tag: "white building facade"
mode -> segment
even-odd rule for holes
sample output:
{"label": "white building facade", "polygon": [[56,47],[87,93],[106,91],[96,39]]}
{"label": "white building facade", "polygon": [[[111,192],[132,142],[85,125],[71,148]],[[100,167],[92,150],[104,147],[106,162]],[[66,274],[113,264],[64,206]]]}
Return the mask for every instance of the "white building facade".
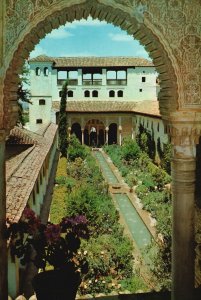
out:
{"label": "white building facade", "polygon": [[41,124],[45,124],[51,121],[55,121],[55,112],[53,108],[55,102],[60,101],[60,92],[64,81],[68,79],[68,102],[74,101],[78,102],[89,101],[95,101],[110,102],[114,101],[125,102],[137,102],[146,100],[157,101],[156,86],[157,88],[156,80],[157,74],[152,63],[146,59],[130,57],[102,57],[52,58],[44,56],[40,56],[29,61],[30,67],[31,97],[32,105],[30,105],[30,130],[37,131]]}
{"label": "white building facade", "polygon": [[75,57],[55,58],[44,56],[39,56],[29,61],[30,67],[31,97],[29,130],[38,131],[40,127],[51,121],[57,123],[57,119],[59,110],[61,91],[63,83],[68,79],[68,96],[67,100],[68,128],[68,135],[75,133],[81,143],[86,144],[91,146],[116,143],[121,144],[124,137],[127,136],[134,138],[139,131],[139,126],[141,125],[152,134],[156,145],[160,138],[161,148],[167,141],[167,135],[159,113],[157,98],[157,94],[159,87],[157,83],[157,74],[152,62],[145,59],[132,57]]}

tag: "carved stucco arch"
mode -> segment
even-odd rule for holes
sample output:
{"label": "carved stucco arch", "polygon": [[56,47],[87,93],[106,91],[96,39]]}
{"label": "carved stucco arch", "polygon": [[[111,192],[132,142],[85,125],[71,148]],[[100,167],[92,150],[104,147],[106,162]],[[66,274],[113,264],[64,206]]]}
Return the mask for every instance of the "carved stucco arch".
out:
{"label": "carved stucco arch", "polygon": [[179,75],[177,72],[177,65],[168,43],[155,27],[146,17],[142,19],[138,16],[132,15],[128,9],[120,9],[118,5],[112,5],[100,3],[94,0],[88,1],[84,3],[78,3],[84,1],[72,1],[57,3],[40,11],[34,19],[25,26],[9,53],[11,58],[9,61],[4,82],[4,127],[8,130],[14,126],[17,115],[17,110],[16,95],[18,79],[18,73],[29,54],[34,48],[37,43],[48,33],[67,22],[72,22],[75,20],[85,19],[90,15],[95,19],[104,20],[126,31],[140,41],[150,55],[159,74],[161,89],[159,96],[160,111],[164,120],[168,119],[170,113],[177,110],[179,106],[178,99],[178,94],[177,79]]}

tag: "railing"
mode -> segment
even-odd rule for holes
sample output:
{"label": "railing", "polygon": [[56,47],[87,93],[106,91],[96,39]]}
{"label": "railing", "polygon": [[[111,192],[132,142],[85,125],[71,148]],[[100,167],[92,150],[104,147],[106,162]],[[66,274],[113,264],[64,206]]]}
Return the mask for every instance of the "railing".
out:
{"label": "railing", "polygon": [[[78,85],[78,80],[76,79],[68,79],[68,86],[69,85]],[[63,85],[66,81],[67,79],[57,79],[57,85]]]}
{"label": "railing", "polygon": [[125,79],[107,79],[107,85],[127,85],[127,80]]}
{"label": "railing", "polygon": [[102,80],[100,79],[94,79],[93,81],[89,79],[83,79],[83,83],[82,84],[86,86],[97,85],[102,85]]}

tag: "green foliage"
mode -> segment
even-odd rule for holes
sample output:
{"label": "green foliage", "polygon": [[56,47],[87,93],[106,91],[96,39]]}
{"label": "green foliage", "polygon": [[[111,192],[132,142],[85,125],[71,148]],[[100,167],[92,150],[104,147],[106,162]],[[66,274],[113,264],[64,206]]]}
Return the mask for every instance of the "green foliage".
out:
{"label": "green foliage", "polygon": [[153,131],[152,134],[146,129],[141,125],[140,124],[139,131],[137,138],[137,142],[141,150],[142,151],[148,154],[148,155],[151,159],[155,159],[156,151],[155,146],[155,142],[153,136]]}
{"label": "green foliage", "polygon": [[55,223],[55,224],[59,222],[62,218],[62,217],[66,215],[66,204],[65,200],[66,196],[66,186],[62,183],[59,182],[58,178],[65,178],[66,180],[66,158],[62,157],[64,158],[60,158],[57,168],[56,177],[55,181],[57,181],[57,185],[54,188],[53,192],[52,201],[50,209],[50,216],[51,222]]}
{"label": "green foliage", "polygon": [[[108,194],[108,187],[104,181],[101,173],[97,165],[94,157],[89,153],[88,149],[80,145],[78,146],[84,149],[78,151],[84,151],[84,156],[80,157],[71,158],[66,165],[64,158],[60,159],[59,166],[57,173],[57,185],[54,190],[53,201],[50,215],[51,219],[58,220],[61,214],[71,216],[76,215],[80,213],[85,215],[89,222],[90,238],[88,242],[83,242],[81,246],[80,255],[86,257],[89,263],[89,272],[84,276],[79,293],[82,294],[108,293],[114,290],[122,290],[121,283],[123,280],[123,286],[131,286],[130,282],[133,275],[133,259],[132,254],[133,248],[132,244],[128,238],[124,236],[122,228],[118,222],[119,215],[115,208],[111,198]],[[74,145],[78,144],[73,137]],[[115,151],[118,152],[118,147],[114,147]],[[59,193],[64,191],[64,195]],[[67,167],[66,173],[64,167]],[[67,178],[65,175],[67,172]]]}
{"label": "green foliage", "polygon": [[28,122],[27,117],[23,112],[23,103],[30,103],[31,105],[30,98],[30,91],[24,87],[26,85],[24,84],[29,84],[29,76],[30,72],[28,67],[26,63],[22,68],[21,72],[19,76],[19,81],[17,93],[18,102],[17,100],[18,106],[18,119],[17,124],[23,126]]}
{"label": "green foliage", "polygon": [[67,117],[66,113],[67,95],[67,89],[68,83],[67,81],[63,84],[61,94],[60,108],[59,119],[59,148],[62,157],[67,157],[67,145],[68,147],[67,138]]}
{"label": "green foliage", "polygon": [[78,140],[74,134],[71,136],[69,140],[68,153],[68,159],[71,161],[75,161],[76,157],[77,158],[85,159],[87,155],[87,150],[85,146],[81,145],[79,140]]}
{"label": "green foliage", "polygon": [[157,166],[151,162],[149,162],[147,166],[147,170],[151,175],[153,177],[153,181],[154,181],[158,189],[163,189],[164,185],[170,182],[171,181],[171,177],[161,168]]}
{"label": "green foliage", "polygon": [[120,168],[122,164],[121,161],[121,147],[119,145],[115,144],[107,146],[104,146],[105,153],[106,152],[110,157],[111,155],[114,164],[119,168]]}
{"label": "green foliage", "polygon": [[60,176],[55,178],[55,183],[57,184],[64,185],[66,181],[66,177],[64,176]]}
{"label": "green foliage", "polygon": [[138,178],[137,178],[136,174],[135,174],[131,172],[127,174],[125,178],[126,183],[131,187],[136,186],[138,182]]}
{"label": "green foliage", "polygon": [[126,160],[127,161],[133,160],[139,157],[140,151],[140,149],[137,143],[133,140],[129,138],[125,138],[127,139],[124,139],[121,150],[121,155],[122,159]]}
{"label": "green foliage", "polygon": [[135,191],[138,197],[141,199],[145,196],[147,195],[149,190],[148,189],[145,185],[141,184],[142,185],[138,185]]}
{"label": "green foliage", "polygon": [[164,148],[162,153],[161,160],[161,167],[169,174],[171,174],[171,163],[172,151],[172,147],[171,143],[166,143],[168,144],[164,144],[163,148]]}
{"label": "green foliage", "polygon": [[87,257],[89,264],[89,268],[92,272],[85,275],[81,288],[81,293],[93,294],[97,293],[101,291],[107,293],[117,289],[123,277],[126,282],[126,278],[132,277],[132,245],[130,241],[126,238],[121,236],[115,236],[111,234],[103,234],[95,238],[91,238],[88,243],[83,243],[83,248],[87,253]]}
{"label": "green foliage", "polygon": [[[170,282],[171,248],[171,229],[172,231],[171,215],[172,205],[170,192],[166,189],[165,185],[171,182],[171,177],[166,171],[170,172],[171,145],[167,144],[164,148],[164,152],[161,156],[161,167],[156,166],[150,158],[151,155],[154,159],[153,151],[150,156],[150,149],[151,139],[142,127],[138,138],[138,142],[141,149],[137,157],[133,158],[132,154],[125,155],[130,159],[127,160],[123,159],[123,149],[119,147],[118,152],[108,146],[106,150],[110,156],[114,163],[125,177],[126,182],[132,187],[133,185],[137,185],[135,191],[142,203],[144,208],[151,213],[152,217],[156,218],[157,222],[156,228],[159,235],[161,235],[163,242],[158,247],[154,246],[155,250],[149,249],[149,254],[151,253],[152,257],[151,257],[153,272],[158,279],[159,284],[159,288],[170,288]],[[132,152],[132,146],[131,148],[131,154]],[[128,143],[130,146],[131,142]]]}
{"label": "green foliage", "polygon": [[147,288],[144,282],[140,276],[139,275],[135,275],[130,278],[131,279],[123,280],[121,282],[122,290],[128,290],[132,292],[133,293],[135,293],[139,291],[146,291]]}
{"label": "green foliage", "polygon": [[157,280],[157,289],[166,290],[171,290],[171,275],[170,277],[171,271],[171,236],[169,240],[170,241],[165,241],[162,243],[157,244],[155,243],[153,244],[147,248],[147,252],[149,255],[151,262],[152,260],[151,270],[153,274]]}

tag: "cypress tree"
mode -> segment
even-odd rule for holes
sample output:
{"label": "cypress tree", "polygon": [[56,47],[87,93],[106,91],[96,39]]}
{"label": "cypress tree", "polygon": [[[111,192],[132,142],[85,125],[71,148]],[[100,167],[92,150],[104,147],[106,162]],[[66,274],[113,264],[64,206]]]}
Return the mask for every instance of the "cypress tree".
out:
{"label": "cypress tree", "polygon": [[61,96],[60,106],[59,121],[59,148],[61,155],[61,157],[67,157],[67,148],[68,144],[67,139],[67,116],[66,112],[67,96],[67,89],[68,83],[66,80],[62,87]]}

